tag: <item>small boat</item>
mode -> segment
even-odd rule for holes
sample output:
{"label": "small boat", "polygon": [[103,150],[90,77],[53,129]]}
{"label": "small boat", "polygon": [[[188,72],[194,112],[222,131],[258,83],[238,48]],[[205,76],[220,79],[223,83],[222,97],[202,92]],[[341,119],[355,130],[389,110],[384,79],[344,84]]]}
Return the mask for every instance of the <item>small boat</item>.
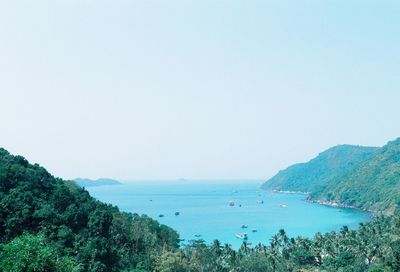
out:
{"label": "small boat", "polygon": [[265,202],[263,200],[259,200],[258,199],[257,204],[263,204]]}
{"label": "small boat", "polygon": [[252,229],[252,232],[257,232],[257,229]]}
{"label": "small boat", "polygon": [[247,240],[247,238],[248,238],[246,233],[243,233],[237,232],[235,236],[240,239]]}
{"label": "small boat", "polygon": [[165,216],[162,214],[159,215],[160,218]]}
{"label": "small boat", "polygon": [[202,236],[203,235],[197,234],[193,236],[197,237],[195,238],[198,238]]}
{"label": "small boat", "polygon": [[180,214],[180,212],[175,212],[175,216],[181,215]]}
{"label": "small boat", "polygon": [[283,208],[287,208],[287,205],[283,204],[280,204],[280,207]]}
{"label": "small boat", "polygon": [[235,206],[235,202],[232,200],[231,200],[228,202],[229,206]]}
{"label": "small boat", "polygon": [[239,207],[242,207],[242,204],[239,204]]}
{"label": "small boat", "polygon": [[246,229],[244,228],[248,228],[248,225],[242,225],[241,228]]}

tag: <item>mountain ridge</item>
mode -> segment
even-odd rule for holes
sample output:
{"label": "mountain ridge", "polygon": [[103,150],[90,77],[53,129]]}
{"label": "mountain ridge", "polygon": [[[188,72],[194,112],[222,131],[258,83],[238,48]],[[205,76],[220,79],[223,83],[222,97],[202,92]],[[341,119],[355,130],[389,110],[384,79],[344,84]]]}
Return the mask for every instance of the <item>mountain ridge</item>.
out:
{"label": "mountain ridge", "polygon": [[268,190],[309,192],[308,200],[321,203],[337,206],[358,208],[376,213],[381,213],[387,215],[396,214],[400,212],[400,137],[381,147],[368,147],[344,145],[339,145],[322,152],[316,157],[305,163],[292,165],[280,172],[262,185],[262,188]]}
{"label": "mountain ridge", "polygon": [[312,192],[315,188],[325,184],[332,175],[338,175],[342,172],[351,169],[352,167],[372,154],[379,148],[375,147],[367,147],[363,146],[342,144],[343,145],[337,145],[319,153],[317,156],[305,163],[298,163],[290,166],[283,170],[281,170],[274,176],[265,182],[261,187],[267,190],[290,191]]}
{"label": "mountain ridge", "polygon": [[350,171],[345,172],[338,176],[331,177],[329,183],[316,189],[310,196],[310,199],[316,199],[324,201],[336,201],[340,203],[374,211],[390,215],[399,212],[400,202],[400,138],[396,138],[377,150],[374,154],[358,164]]}

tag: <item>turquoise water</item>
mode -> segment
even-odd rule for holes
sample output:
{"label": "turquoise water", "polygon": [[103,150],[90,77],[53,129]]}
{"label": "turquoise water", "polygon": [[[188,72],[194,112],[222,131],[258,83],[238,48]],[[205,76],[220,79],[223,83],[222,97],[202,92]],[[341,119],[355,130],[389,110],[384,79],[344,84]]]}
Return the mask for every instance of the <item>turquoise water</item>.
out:
{"label": "turquoise water", "polygon": [[[208,181],[198,182],[184,181],[180,182],[162,181],[158,182],[142,182],[128,183],[117,186],[87,187],[91,195],[102,201],[116,205],[123,211],[145,214],[177,230],[184,242],[194,239],[202,239],[209,243],[218,238],[222,243],[228,243],[237,249],[243,242],[234,235],[238,232],[247,232],[249,241],[254,245],[260,242],[269,243],[270,238],[281,228],[285,229],[289,236],[303,236],[312,237],[317,232],[327,232],[340,229],[344,225],[356,229],[359,223],[370,220],[369,214],[358,210],[333,208],[303,201],[306,196],[302,195],[271,193],[259,189],[261,183],[257,181],[248,181],[214,182]],[[230,200],[234,201],[236,205],[232,207],[228,205]],[[281,204],[286,204],[287,208],[280,208]],[[248,229],[243,229],[241,225],[248,225]],[[175,212],[180,212],[180,216],[175,216]],[[161,213],[165,217],[158,217]],[[254,228],[258,232],[251,232]],[[257,203],[263,200],[263,204]]]}

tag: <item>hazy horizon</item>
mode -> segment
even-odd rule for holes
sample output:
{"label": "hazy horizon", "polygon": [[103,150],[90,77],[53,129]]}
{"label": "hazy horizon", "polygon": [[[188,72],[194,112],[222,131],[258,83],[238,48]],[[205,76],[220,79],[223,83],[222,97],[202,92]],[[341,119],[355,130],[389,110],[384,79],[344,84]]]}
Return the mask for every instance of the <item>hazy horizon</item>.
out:
{"label": "hazy horizon", "polygon": [[399,115],[400,87],[400,3],[396,1],[251,1],[154,1],[81,1],[0,1],[0,146],[47,168],[53,175],[68,179],[79,177],[96,179],[102,177],[124,180],[197,179],[246,179],[265,180],[289,165],[310,160],[323,150],[339,144],[381,146],[400,136]]}

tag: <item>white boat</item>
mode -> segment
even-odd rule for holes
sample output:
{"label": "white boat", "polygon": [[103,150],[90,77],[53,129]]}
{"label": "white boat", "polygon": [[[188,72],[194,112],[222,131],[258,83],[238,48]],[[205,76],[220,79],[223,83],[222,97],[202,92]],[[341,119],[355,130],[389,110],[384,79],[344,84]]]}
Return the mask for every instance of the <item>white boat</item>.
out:
{"label": "white boat", "polygon": [[236,235],[237,238],[245,240],[248,238],[246,233],[243,233],[237,232]]}
{"label": "white boat", "polygon": [[287,208],[287,205],[283,204],[280,204],[280,207],[283,208]]}

